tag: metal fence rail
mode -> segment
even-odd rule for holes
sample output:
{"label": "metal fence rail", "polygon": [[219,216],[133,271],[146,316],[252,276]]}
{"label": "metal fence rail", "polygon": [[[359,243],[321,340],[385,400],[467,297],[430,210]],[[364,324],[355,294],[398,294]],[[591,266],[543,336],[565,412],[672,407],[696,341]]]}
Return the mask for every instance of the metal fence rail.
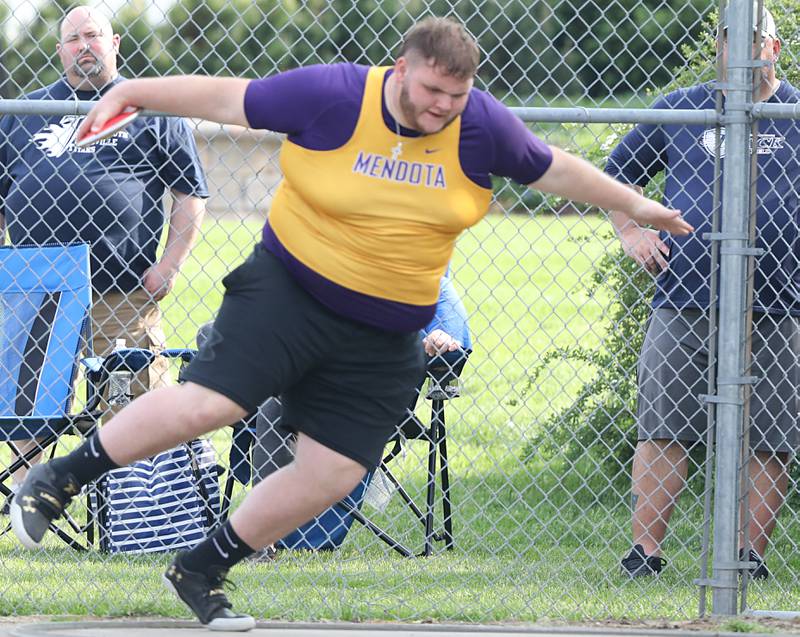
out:
{"label": "metal fence rail", "polygon": [[[753,103],[753,86],[766,66],[753,62],[752,24],[757,21],[750,0],[730,0],[726,78],[713,73],[718,6],[705,0],[686,2],[457,1],[407,2],[140,0],[106,9],[120,38],[120,70],[126,77],[194,72],[255,77],[318,61],[390,64],[394,44],[409,25],[424,14],[455,15],[475,34],[485,54],[476,84],[494,93],[543,138],[602,166],[633,126],[670,141],[632,160],[678,166],[687,180],[680,184],[654,169],[647,193],[710,203],[696,235],[697,262],[685,263],[675,293],[697,310],[686,324],[660,318],[676,345],[649,362],[642,358],[655,286],[664,283],[625,255],[605,216],[506,182],[496,183],[491,215],[459,239],[451,274],[466,309],[474,349],[457,382],[426,385],[414,412],[422,429],[438,423],[448,446],[441,458],[426,440],[406,439],[386,469],[405,491],[383,473],[374,478],[360,516],[334,551],[282,551],[242,565],[238,607],[264,617],[292,619],[502,621],[691,618],[710,610],[725,616],[752,609],[792,612],[798,607],[800,551],[796,470],[778,470],[794,457],[797,422],[786,426],[774,451],[746,452],[751,424],[798,416],[785,362],[798,360],[799,337],[790,333],[798,305],[764,313],[764,299],[799,295],[800,221],[791,187],[800,175],[800,108],[791,87],[800,12],[795,0],[769,3],[781,39],[779,99]],[[135,310],[137,285],[95,294],[95,322],[109,338],[94,345],[104,357],[117,345],[195,349],[198,329],[213,318],[222,296],[222,277],[253,250],[279,179],[280,135],[171,119],[173,128],[133,161],[151,173],[168,211],[136,258],[163,254],[173,194],[200,185],[199,170],[208,177],[207,213],[199,239],[160,305],[163,342],[155,318],[133,334]],[[4,52],[0,92],[0,211],[6,215],[7,244],[56,243],[66,227],[93,245],[93,275],[116,277],[129,266],[101,247],[115,226],[102,205],[131,199],[124,178],[70,198],[89,174],[78,161],[73,132],[93,101],[80,93],[30,94],[62,80],[57,48],[66,2],[0,4]],[[178,614],[179,607],[164,598],[154,575],[167,559],[162,552],[113,552],[110,547],[109,485],[89,493],[71,508],[75,533],[90,550],[76,552],[54,537],[40,553],[22,553],[9,533],[0,538],[0,614]],[[211,435],[187,480],[212,485],[212,522],[239,500],[254,478],[292,452],[268,422],[274,414],[266,407],[251,451],[255,421]],[[662,548],[666,563],[659,577],[627,577],[619,562],[632,550],[631,516],[662,461],[672,463],[660,486],[671,494],[646,531],[669,523]],[[700,440],[678,461],[674,445],[651,457],[636,456],[638,412],[650,410],[664,421],[703,422]],[[655,97],[708,81],[711,102],[649,108]],[[770,578],[756,581],[741,575],[760,532],[771,534],[765,556]],[[667,398],[640,395],[636,387],[644,372],[662,380]],[[427,467],[436,459],[449,470],[448,509],[443,507],[440,478],[430,480]],[[3,351],[10,353],[9,302],[3,297]],[[706,353],[689,365],[679,355],[690,340]],[[175,383],[179,364],[163,361],[157,371]],[[430,559],[400,559],[396,547],[433,554]],[[110,142],[122,157],[131,136],[125,131]],[[78,436],[60,436],[55,454],[74,448]],[[8,446],[0,452],[0,469],[10,467],[17,457]],[[28,437],[13,435],[18,451],[35,448]],[[153,369],[133,381],[153,385]],[[93,385],[79,379],[77,397]],[[15,371],[4,354],[4,376]],[[686,476],[686,489],[668,486]],[[632,490],[631,471],[641,480]]]}

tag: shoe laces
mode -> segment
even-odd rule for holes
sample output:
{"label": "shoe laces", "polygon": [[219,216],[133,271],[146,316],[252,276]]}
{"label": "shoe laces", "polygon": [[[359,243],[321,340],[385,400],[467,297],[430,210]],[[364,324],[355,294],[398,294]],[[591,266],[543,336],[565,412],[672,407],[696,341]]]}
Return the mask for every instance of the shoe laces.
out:
{"label": "shoe laces", "polygon": [[232,605],[227,598],[225,591],[226,587],[229,590],[235,590],[237,587],[234,582],[227,578],[227,570],[222,570],[209,575],[209,589],[207,595],[209,599],[214,601],[226,608],[232,608]]}

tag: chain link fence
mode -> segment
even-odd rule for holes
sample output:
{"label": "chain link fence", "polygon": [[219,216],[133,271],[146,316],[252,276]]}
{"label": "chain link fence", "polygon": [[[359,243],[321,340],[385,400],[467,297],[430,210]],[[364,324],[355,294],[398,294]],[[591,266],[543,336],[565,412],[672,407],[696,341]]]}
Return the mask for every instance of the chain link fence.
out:
{"label": "chain link fence", "polygon": [[[463,304],[472,353],[429,379],[370,485],[336,510],[337,519],[236,568],[235,606],[263,618],[493,622],[678,619],[750,609],[790,612],[798,608],[798,475],[792,464],[797,443],[798,184],[797,92],[789,83],[795,73],[799,8],[794,0],[770,3],[783,49],[754,49],[764,62],[774,53],[781,85],[771,98],[751,109],[753,85],[770,69],[750,56],[754,12],[747,0],[731,1],[728,78],[715,65],[718,6],[706,1],[421,1],[136,0],[100,6],[119,35],[119,69],[124,78],[193,72],[257,77],[312,63],[388,64],[404,30],[424,15],[455,15],[476,35],[484,54],[476,84],[512,106],[536,134],[685,209],[697,231],[690,239],[666,243],[663,272],[642,252],[645,268],[627,255],[604,215],[498,180],[490,215],[459,239],[448,282]],[[72,89],[64,77],[62,20],[71,2],[5,2],[1,4],[0,175],[7,244],[90,243],[94,364],[81,364],[71,412],[80,415],[85,396],[107,393],[90,420],[151,387],[178,380],[181,357],[188,358],[222,300],[222,279],[256,244],[280,176],[278,135],[200,122],[143,118],[100,145],[77,149],[73,134],[93,97]],[[228,513],[252,484],[291,457],[291,441],[274,426],[280,405],[273,401],[260,415],[97,485],[70,508],[73,527],[64,529],[88,550],[74,550],[53,534],[40,552],[24,552],[7,532],[0,539],[0,610],[3,614],[180,615],[184,611],[160,589],[156,575],[166,563],[163,545],[190,544]],[[37,372],[48,346],[11,320],[17,272],[5,270],[12,291],[3,290],[4,375],[16,380],[20,369],[31,372],[11,392],[64,400]],[[41,433],[5,419],[0,465],[18,478],[45,442]],[[130,379],[102,376],[102,358],[135,347],[167,351],[109,396],[104,387]],[[765,557],[768,579],[744,577],[751,547]],[[69,431],[58,437],[54,453],[63,455],[80,439]],[[648,422],[658,441],[637,444],[637,425]],[[755,454],[742,452],[759,435],[741,422],[768,430]],[[181,244],[206,209],[195,247]],[[4,397],[4,416],[19,414],[19,403]],[[646,108],[668,92],[674,96],[657,111]],[[696,442],[662,443],[663,432]],[[3,493],[12,494],[14,480],[7,474]]]}

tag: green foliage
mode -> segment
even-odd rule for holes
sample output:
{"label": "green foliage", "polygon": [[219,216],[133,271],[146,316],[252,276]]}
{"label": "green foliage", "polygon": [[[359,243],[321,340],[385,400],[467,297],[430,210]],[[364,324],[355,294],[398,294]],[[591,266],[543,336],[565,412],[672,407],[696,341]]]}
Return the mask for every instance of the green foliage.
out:
{"label": "green foliage", "polygon": [[16,37],[4,56],[4,62],[10,74],[0,91],[4,97],[17,97],[21,94],[40,88],[56,80],[63,71],[56,56],[56,45],[58,41],[60,21],[65,13],[73,4],[70,0],[50,0],[39,8],[35,17]]}
{"label": "green foliage", "polygon": [[550,350],[529,374],[524,395],[553,364],[568,360],[590,365],[595,374],[580,389],[576,398],[567,408],[553,415],[542,424],[525,448],[525,461],[562,456],[575,462],[588,456],[597,464],[606,466],[608,476],[617,475],[630,458],[635,442],[636,367],[644,336],[644,327],[654,286],[652,277],[619,249],[606,253],[598,262],[589,285],[591,294],[607,294],[610,300],[608,319],[609,330],[601,345],[594,350],[578,345]]}
{"label": "green foliage", "polygon": [[151,0],[129,0],[112,19],[115,32],[121,34],[119,61],[119,72],[126,77],[135,77],[157,74],[154,61],[159,45],[151,23],[146,12]]}
{"label": "green foliage", "polygon": [[737,618],[728,621],[720,625],[721,631],[735,633],[769,633],[776,632],[774,628],[756,623]]}
{"label": "green foliage", "polygon": [[[705,18],[697,41],[683,44],[680,49],[686,63],[675,67],[673,79],[664,85],[663,92],[705,81],[712,81],[716,75],[716,34],[719,14],[715,8]],[[797,54],[800,50],[800,0],[789,0],[780,3],[772,2],[766,3],[775,18],[782,46],[782,50],[777,69],[778,76],[787,79],[795,85],[800,84],[800,68],[797,63]]]}
{"label": "green foliage", "polygon": [[182,0],[172,5],[167,14],[167,19],[159,31],[166,56],[158,65],[166,67],[167,72],[188,74],[200,71],[210,75],[229,74],[229,69],[235,73],[247,63],[242,47],[248,36],[248,24],[241,18],[250,4],[242,0]]}
{"label": "green foliage", "polygon": [[[667,0],[656,8],[646,7],[638,0],[620,0],[603,7],[574,0],[545,0],[534,3],[524,0],[225,0],[174,0],[162,18],[149,15],[150,0],[131,0],[111,16],[116,32],[122,36],[121,66],[127,76],[178,73],[224,74],[252,77],[311,63],[338,61],[378,64],[390,62],[403,32],[417,19],[429,14],[458,16],[478,39],[484,53],[479,84],[510,104],[529,104],[534,99],[600,99],[642,92],[643,88],[661,86],[671,79],[670,67],[681,63],[680,45],[694,42],[700,33],[707,0]],[[51,82],[61,71],[54,55],[58,22],[74,2],[66,0],[44,0],[34,18],[4,50],[4,67],[11,77],[2,87],[3,95],[15,96]]]}
{"label": "green foliage", "polygon": [[601,97],[607,94],[608,87],[614,87],[616,92],[637,92],[642,85],[662,86],[668,83],[672,76],[671,69],[683,63],[680,47],[693,44],[703,31],[702,17],[710,4],[704,0],[667,0],[656,5],[634,0],[612,3],[558,2],[554,10],[558,18],[557,22],[566,26],[556,34],[555,41],[565,59],[565,66],[577,71],[567,78],[566,95],[574,94],[581,87],[586,87],[588,94],[594,97]]}
{"label": "green foliage", "polygon": [[[573,462],[588,456],[606,467],[606,476],[615,477],[630,459],[635,441],[636,368],[653,289],[653,279],[619,249],[604,256],[598,263],[592,277],[592,292],[603,291],[609,297],[608,332],[602,344],[595,350],[579,346],[555,349],[547,353],[539,364],[529,375],[526,392],[552,364],[567,360],[590,364],[596,372],[582,387],[570,405],[547,420],[525,448],[525,456],[529,462],[534,456],[562,454]],[[697,44],[683,47],[686,63],[675,67],[674,80],[665,87],[664,92],[715,78],[715,39],[717,15],[714,11],[706,17]],[[781,58],[786,61],[792,50],[800,50],[800,0],[773,8],[779,33],[784,36]],[[587,159],[600,166],[630,126],[612,125],[607,128],[601,142],[582,150]],[[657,199],[662,191],[663,174],[649,184],[646,194]],[[785,64],[789,68],[788,79],[794,83],[800,80],[798,64]],[[800,481],[800,467],[795,463],[792,474],[794,481]]]}
{"label": "green foliage", "polygon": [[[8,97],[3,93],[4,89],[8,84],[8,63],[9,49],[8,40],[3,30],[0,30],[0,97]],[[7,3],[0,3],[0,24],[5,24],[9,14]]]}

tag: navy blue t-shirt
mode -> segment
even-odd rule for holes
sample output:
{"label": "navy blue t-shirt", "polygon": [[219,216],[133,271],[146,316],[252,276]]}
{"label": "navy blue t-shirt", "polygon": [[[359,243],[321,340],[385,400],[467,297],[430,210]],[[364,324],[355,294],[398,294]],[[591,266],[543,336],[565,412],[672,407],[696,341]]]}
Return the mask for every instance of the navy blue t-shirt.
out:
{"label": "navy blue t-shirt", "polygon": [[[208,197],[206,181],[191,132],[186,122],[178,118],[141,117],[110,138],[84,149],[75,148],[74,137],[83,116],[8,116],[0,121],[0,214],[4,215],[12,244],[32,244],[86,242],[91,245],[92,282],[95,291],[130,291],[141,286],[141,276],[156,260],[156,251],[165,221],[164,194],[169,189],[200,197]],[[63,77],[51,85],[27,95],[26,99],[95,100],[105,91],[75,91]]]}
{"label": "navy blue t-shirt", "polygon": [[[706,309],[710,302],[711,243],[701,237],[703,233],[710,232],[713,198],[715,129],[696,125],[665,124],[661,125],[639,125],[627,134],[612,153],[605,169],[607,173],[625,183],[645,186],[658,172],[665,171],[663,203],[668,207],[680,209],[688,222],[694,226],[695,232],[687,236],[674,237],[662,232],[661,237],[670,248],[669,267],[658,278],[653,307],[688,308]],[[760,120],[758,130],[757,247],[764,249],[764,254],[756,258],[754,310],[768,313],[800,315],[800,240],[798,236],[798,189],[800,185],[800,126],[796,120]],[[709,83],[673,92],[659,99],[652,108],[660,109],[714,109],[714,94]],[[800,91],[783,80],[769,103],[792,103],[800,101]],[[722,129],[722,154],[724,171],[724,129]]]}

